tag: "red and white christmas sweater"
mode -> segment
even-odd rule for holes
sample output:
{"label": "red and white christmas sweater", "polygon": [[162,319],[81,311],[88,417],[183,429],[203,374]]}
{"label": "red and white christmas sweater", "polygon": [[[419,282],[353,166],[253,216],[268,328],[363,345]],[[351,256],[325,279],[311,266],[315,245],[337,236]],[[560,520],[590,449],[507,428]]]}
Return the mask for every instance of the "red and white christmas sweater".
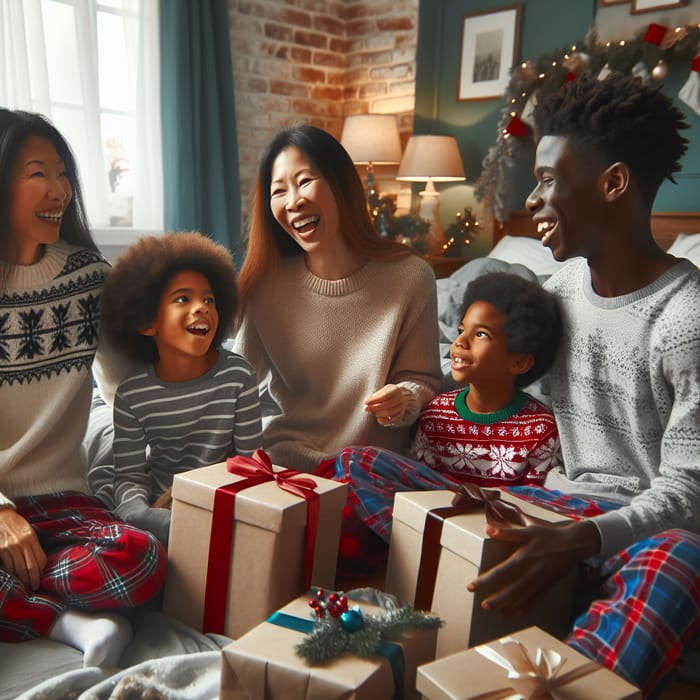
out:
{"label": "red and white christmas sweater", "polygon": [[460,481],[476,483],[483,486],[495,486],[528,484],[541,485],[549,468],[562,464],[561,450],[557,427],[553,414],[546,406],[524,392],[519,390],[512,404],[499,411],[486,414],[474,413],[467,406],[469,387],[439,394],[422,409],[412,447],[413,458]]}

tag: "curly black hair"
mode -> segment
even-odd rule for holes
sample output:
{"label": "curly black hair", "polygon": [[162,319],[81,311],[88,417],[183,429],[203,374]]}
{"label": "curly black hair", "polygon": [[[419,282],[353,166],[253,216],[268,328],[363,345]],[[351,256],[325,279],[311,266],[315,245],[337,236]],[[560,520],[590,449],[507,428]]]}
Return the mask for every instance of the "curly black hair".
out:
{"label": "curly black hair", "polygon": [[107,338],[116,349],[135,361],[148,364],[158,361],[158,352],[153,337],[142,335],[138,330],[151,326],[157,315],[161,297],[171,279],[181,271],[194,271],[202,274],[210,282],[220,322],[211,345],[217,348],[232,329],[238,305],[237,276],[230,252],[223,246],[198,232],[169,232],[164,235],[145,237],[129,247],[117,260],[104,285],[101,304],[101,323]]}
{"label": "curly black hair", "polygon": [[504,329],[507,339],[508,352],[530,354],[534,358],[533,366],[526,372],[516,377],[515,387],[524,387],[543,376],[550,368],[557,354],[561,340],[562,330],[562,322],[560,309],[557,299],[536,282],[512,273],[502,272],[490,272],[477,277],[468,284],[463,297],[463,315],[473,302],[482,301],[489,303],[504,315]]}
{"label": "curly black hair", "polygon": [[583,74],[541,100],[534,110],[535,130],[538,138],[548,135],[567,137],[577,149],[598,155],[605,161],[605,167],[615,162],[624,162],[629,168],[646,202],[650,205],[665,177],[674,182],[673,173],[681,170],[680,160],[687,149],[688,141],[679,132],[689,127],[684,115],[658,87],[647,87],[640,79],[617,72],[613,72],[601,81],[591,74]]}

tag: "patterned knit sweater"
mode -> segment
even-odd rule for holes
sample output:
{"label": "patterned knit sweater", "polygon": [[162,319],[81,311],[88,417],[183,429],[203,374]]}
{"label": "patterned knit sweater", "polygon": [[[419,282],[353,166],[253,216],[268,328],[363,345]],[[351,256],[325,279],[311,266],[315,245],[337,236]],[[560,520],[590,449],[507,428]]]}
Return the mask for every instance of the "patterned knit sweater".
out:
{"label": "patterned knit sweater", "polygon": [[594,518],[602,537],[602,556],[612,555],[636,541],[675,526],[700,533],[700,271],[687,259],[678,263],[651,284],[626,296],[602,298],[593,291],[589,268],[584,260],[573,261],[553,275],[545,286],[561,299],[564,318],[563,345],[550,375],[552,407],[557,418],[565,467],[548,473],[545,486],[586,497],[620,502],[624,507]]}
{"label": "patterned knit sweater", "polygon": [[0,273],[9,273],[9,279],[0,295],[0,505],[10,502],[13,497],[74,489],[87,492],[85,480],[85,458],[81,448],[90,407],[92,388],[91,368],[98,343],[100,292],[109,266],[99,254],[60,241],[47,246],[39,263],[26,266],[4,266]]}
{"label": "patterned knit sweater", "polygon": [[[340,280],[325,280],[314,275],[306,268],[302,255],[285,258],[274,275],[270,275],[251,300],[233,348],[251,362],[261,382],[269,382],[270,393],[282,412],[264,424],[264,446],[276,464],[311,472],[323,460],[335,457],[346,445],[377,445],[407,455],[410,447],[409,426],[417,419],[420,409],[440,389],[442,380],[438,349],[437,295],[434,274],[426,262],[413,254],[387,261],[371,260],[353,275]],[[372,414],[364,411],[364,400],[389,382],[409,389],[412,398],[399,426],[380,427]]]}
{"label": "patterned knit sweater", "polygon": [[497,412],[486,414],[472,413],[467,404],[468,387],[438,395],[423,408],[412,448],[414,458],[461,481],[476,483],[483,486],[504,486],[522,484],[542,484],[548,469],[561,463],[560,448],[554,415],[542,404],[521,390],[510,405]]}

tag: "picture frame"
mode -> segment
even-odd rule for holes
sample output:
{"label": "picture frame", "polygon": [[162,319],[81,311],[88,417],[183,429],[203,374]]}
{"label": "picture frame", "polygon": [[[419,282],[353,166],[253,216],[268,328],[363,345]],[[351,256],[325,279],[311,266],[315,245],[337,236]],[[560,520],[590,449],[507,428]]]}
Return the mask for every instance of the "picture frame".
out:
{"label": "picture frame", "polygon": [[605,7],[614,5],[625,4],[629,4],[630,0],[598,0],[598,7]]}
{"label": "picture frame", "polygon": [[655,11],[678,8],[687,5],[687,0],[631,0],[630,14],[638,14]]}
{"label": "picture frame", "polygon": [[509,82],[511,69],[518,59],[519,54],[522,11],[522,2],[511,5],[467,14],[462,17],[460,56],[457,86],[457,101],[464,101],[494,99],[502,97]]}

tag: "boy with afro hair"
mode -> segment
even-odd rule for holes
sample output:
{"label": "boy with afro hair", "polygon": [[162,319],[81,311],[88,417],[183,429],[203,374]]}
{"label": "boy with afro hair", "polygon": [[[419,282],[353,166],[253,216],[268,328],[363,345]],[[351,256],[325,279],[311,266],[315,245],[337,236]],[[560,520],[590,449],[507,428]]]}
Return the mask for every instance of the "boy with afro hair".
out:
{"label": "boy with afro hair", "polygon": [[[561,334],[561,317],[556,299],[536,282],[512,273],[492,272],[475,277],[467,286],[463,302],[464,315],[450,351],[452,379],[461,387],[434,397],[421,411],[412,448],[413,460],[378,447],[346,447],[335,462],[335,478],[349,483],[350,490],[341,539],[340,576],[357,564],[355,557],[368,561],[368,549],[377,557],[369,565],[374,566],[385,557],[391,533],[394,495],[398,491],[443,489],[467,482],[489,487],[504,487],[522,484],[542,484],[548,470],[562,461],[555,417],[547,407],[521,389],[546,374],[558,350]],[[383,546],[369,534],[367,527],[384,542]]]}
{"label": "boy with afro hair", "polygon": [[548,370],[558,350],[561,334],[561,319],[556,299],[537,283],[513,273],[494,272],[481,275],[468,283],[463,300],[464,316],[450,350],[452,379],[462,388],[438,395],[422,409],[412,448],[413,456],[423,463],[452,477],[457,481],[469,481],[484,486],[502,486],[526,483],[542,484],[549,468],[561,462],[556,423],[550,410],[521,389],[540,379]]}
{"label": "boy with afro hair", "polygon": [[219,462],[235,454],[248,456],[263,445],[257,378],[246,358],[221,348],[222,341],[231,333],[237,309],[237,276],[228,250],[196,231],[141,238],[116,261],[103,289],[101,314],[103,330],[114,347],[138,365],[135,371],[119,384],[114,400],[114,465],[93,469],[87,477],[91,488],[122,519],[156,535],[160,541],[167,545],[171,510],[153,505],[171,486],[175,474]]}

